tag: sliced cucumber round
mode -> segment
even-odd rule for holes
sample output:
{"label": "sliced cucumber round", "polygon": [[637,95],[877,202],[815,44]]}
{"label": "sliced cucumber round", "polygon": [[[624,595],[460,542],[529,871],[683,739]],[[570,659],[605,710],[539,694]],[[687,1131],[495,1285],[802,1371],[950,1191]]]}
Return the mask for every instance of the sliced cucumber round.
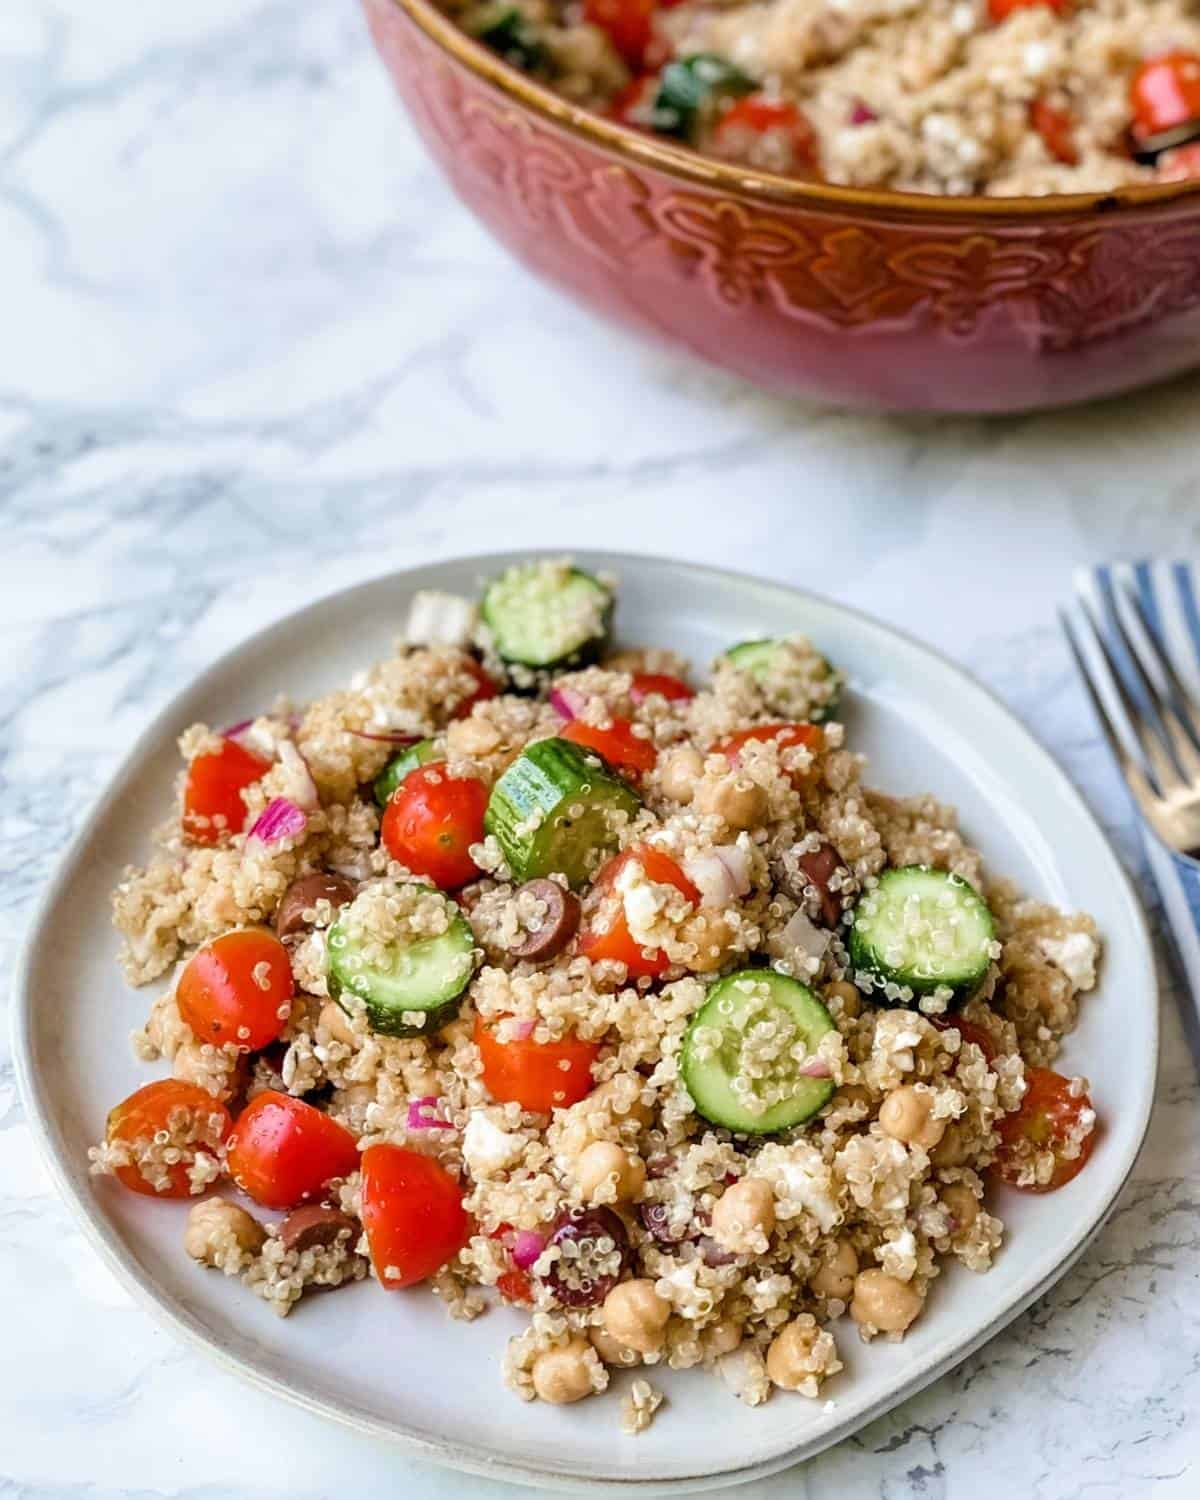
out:
{"label": "sliced cucumber round", "polygon": [[597,659],[607,643],[613,610],[613,597],[610,590],[591,574],[560,561],[542,560],[512,567],[486,587],[480,611],[500,657],[508,663],[535,669],[563,669],[585,665]]}
{"label": "sliced cucumber round", "polygon": [[385,807],[403,780],[414,770],[433,761],[444,758],[444,754],[435,740],[426,738],[419,741],[403,750],[390,761],[376,779],[373,785],[375,799],[380,808]]}
{"label": "sliced cucumber round", "polygon": [[885,1004],[903,1004],[916,997],[940,994],[947,1004],[961,1003],[979,986],[989,971],[995,951],[995,924],[987,905],[971,884],[956,874],[926,866],[909,866],[885,871],[875,886],[864,894],[854,911],[848,946],[853,969],[874,979],[873,1000]]}
{"label": "sliced cucumber round", "polygon": [[522,881],[561,873],[573,888],[588,882],[606,855],[617,847],[623,826],[640,811],[641,801],[625,781],[609,772],[598,755],[557,737],[530,744],[495,783],[485,815],[485,830],[496,838],[515,879]]}
{"label": "sliced cucumber round", "polygon": [[652,122],[657,133],[676,136],[694,144],[714,121],[723,102],[751,93],[757,86],[754,80],[725,58],[713,53],[697,53],[668,63],[662,71],[653,109]]}
{"label": "sliced cucumber round", "polygon": [[[739,643],[725,652],[725,659],[742,671],[749,673],[766,691],[768,697],[774,683],[786,692],[788,712],[792,712],[795,706],[791,701],[797,688],[812,690],[812,700],[805,716],[812,723],[825,722],[836,714],[840,703],[842,676],[828,660],[813,650],[810,657],[796,657],[789,649],[791,643],[786,639],[767,638]],[[796,675],[801,668],[804,675]]]}
{"label": "sliced cucumber round", "polygon": [[348,1000],[362,1003],[372,1030],[398,1037],[429,1035],[449,1021],[458,1010],[460,999],[470,981],[475,967],[475,943],[471,928],[455,904],[447,901],[449,925],[441,935],[388,946],[385,958],[365,956],[363,945],[348,934],[341,920],[329,929],[327,981],[331,997],[349,1011]]}
{"label": "sliced cucumber round", "polygon": [[495,2],[482,5],[468,15],[463,22],[463,29],[513,66],[527,72],[536,71],[545,60],[545,49],[540,41],[536,30],[515,5],[506,4],[506,0],[495,0]]}
{"label": "sliced cucumber round", "polygon": [[698,1113],[712,1123],[744,1135],[772,1135],[805,1123],[827,1103],[837,1087],[830,1077],[814,1076],[813,1056],[822,1037],[837,1028],[827,1009],[803,983],[770,969],[746,969],[718,981],[691,1020],[683,1040],[680,1065],[682,1079]]}

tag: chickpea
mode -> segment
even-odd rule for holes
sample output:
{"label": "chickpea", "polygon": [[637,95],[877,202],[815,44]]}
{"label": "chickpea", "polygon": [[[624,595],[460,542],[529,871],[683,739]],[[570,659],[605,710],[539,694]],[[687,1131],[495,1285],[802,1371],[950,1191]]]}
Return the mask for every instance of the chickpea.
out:
{"label": "chickpea", "polygon": [[716,814],[733,831],[747,830],[761,823],[767,813],[768,801],[766,790],[745,774],[731,772],[717,778],[703,777],[697,786],[693,800],[696,810],[702,814]]}
{"label": "chickpea", "polygon": [[953,1221],[950,1232],[954,1235],[967,1234],[977,1221],[979,1214],[979,1202],[970,1187],[965,1183],[959,1182],[942,1187],[940,1195],[942,1204]]}
{"label": "chickpea", "polygon": [[596,1357],[584,1337],[575,1336],[565,1345],[546,1350],[537,1357],[531,1371],[533,1386],[538,1398],[550,1404],[570,1404],[593,1393],[591,1362]]}
{"label": "chickpea", "polygon": [[704,910],[693,913],[681,926],[678,933],[682,942],[695,944],[697,951],[687,962],[687,967],[695,973],[710,973],[719,969],[726,963],[736,932],[723,914]]}
{"label": "chickpea", "polygon": [[656,1291],[653,1281],[639,1278],[620,1283],[610,1291],[602,1304],[605,1327],[610,1336],[619,1343],[642,1354],[656,1353],[662,1346],[671,1309],[669,1302]]}
{"label": "chickpea", "polygon": [[671,800],[686,805],[692,801],[698,783],[703,775],[704,761],[699,751],[690,746],[680,746],[666,753],[662,759],[659,781],[663,795]]}
{"label": "chickpea", "polygon": [[641,1356],[637,1351],[619,1342],[602,1326],[593,1326],[588,1331],[590,1343],[605,1364],[621,1368],[629,1368],[641,1364]]}
{"label": "chickpea", "polygon": [[859,1273],[855,1281],[853,1299],[849,1308],[852,1318],[861,1325],[871,1325],[883,1332],[905,1332],[921,1311],[923,1300],[916,1287],[878,1269],[869,1269]]}
{"label": "chickpea", "polygon": [[773,1384],[784,1390],[797,1390],[815,1374],[810,1366],[812,1356],[820,1331],[811,1315],[802,1315],[782,1328],[771,1344],[766,1355],[766,1371]]}
{"label": "chickpea", "polygon": [[609,1141],[595,1141],[584,1148],[576,1162],[575,1174],[582,1195],[587,1202],[626,1202],[635,1199],[642,1191],[646,1178],[645,1166],[640,1157]]}
{"label": "chickpea", "polygon": [[847,1239],[835,1241],[831,1250],[827,1251],[821,1265],[811,1278],[810,1284],[814,1292],[821,1296],[847,1301],[852,1294],[858,1269],[858,1256],[853,1246]]}
{"label": "chickpea", "polygon": [[705,1330],[704,1336],[706,1351],[710,1357],[718,1358],[737,1349],[743,1340],[743,1327],[732,1319],[727,1318],[720,1321]]}
{"label": "chickpea", "polygon": [[326,1000],[319,1011],[318,1025],[326,1030],[333,1040],[350,1047],[357,1047],[358,1041],[351,1019],[336,1001]]}
{"label": "chickpea", "polygon": [[861,1013],[861,995],[855,986],[847,981],[842,980],[830,983],[826,992],[829,997],[840,1001],[840,1013],[847,1018],[856,1019]]}
{"label": "chickpea", "polygon": [[446,752],[449,760],[487,756],[497,750],[503,741],[500,732],[488,719],[473,716],[453,721],[446,728]]}
{"label": "chickpea", "polygon": [[938,1168],[961,1166],[968,1160],[968,1153],[963,1125],[951,1120],[947,1125],[941,1140],[931,1153],[931,1160]]}
{"label": "chickpea", "polygon": [[776,1220],[773,1188],[763,1178],[745,1178],[727,1188],[712,1210],[711,1236],[723,1248],[735,1254],[761,1252],[775,1226]]}
{"label": "chickpea", "polygon": [[941,1141],[947,1122],[932,1116],[933,1098],[930,1092],[911,1085],[903,1085],[889,1092],[879,1110],[879,1123],[885,1134],[899,1141],[931,1150]]}
{"label": "chickpea", "polygon": [[219,1197],[212,1197],[196,1203],[190,1210],[185,1228],[184,1247],[187,1254],[200,1263],[223,1270],[230,1266],[239,1271],[245,1261],[260,1250],[266,1239],[265,1229],[253,1216],[239,1206]]}

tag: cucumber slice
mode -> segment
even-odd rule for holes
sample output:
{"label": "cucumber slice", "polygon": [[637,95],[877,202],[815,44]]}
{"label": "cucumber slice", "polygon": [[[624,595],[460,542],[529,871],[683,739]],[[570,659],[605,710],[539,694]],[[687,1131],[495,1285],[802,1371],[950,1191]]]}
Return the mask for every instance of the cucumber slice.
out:
{"label": "cucumber slice", "polygon": [[518,8],[501,0],[480,6],[463,22],[463,29],[513,66],[527,72],[536,71],[545,60],[545,50],[538,37],[536,30]]}
{"label": "cucumber slice", "polygon": [[961,1003],[978,987],[989,971],[995,950],[995,925],[988,907],[973,886],[956,874],[923,866],[910,866],[886,871],[859,902],[853,915],[848,951],[855,971],[872,976],[877,986],[871,998],[882,1004],[903,1004],[914,997],[941,994],[948,1004]]}
{"label": "cucumber slice", "polygon": [[804,716],[812,723],[825,722],[835,715],[840,704],[842,676],[825,657],[814,651],[798,657],[792,650],[789,640],[768,638],[743,642],[729,649],[724,656],[731,664],[753,676],[770,699],[772,686],[777,686],[781,692],[779,707],[784,711],[797,714],[797,704],[793,701],[797,691],[808,694],[810,699]]}
{"label": "cucumber slice", "polygon": [[[772,1135],[804,1123],[826,1104],[837,1088],[832,1078],[806,1076],[803,1070],[824,1035],[837,1029],[827,1009],[803,983],[770,969],[746,969],[718,981],[687,1027],[681,1049],[681,1077],[698,1113],[705,1119],[742,1135]],[[769,1045],[762,1038],[767,1026],[775,1028]],[[769,1064],[762,1054],[768,1050],[775,1055]]]}
{"label": "cucumber slice", "polygon": [[606,855],[617,847],[622,826],[639,811],[642,803],[626,782],[607,771],[600,757],[558,737],[530,744],[494,785],[485,815],[485,829],[497,839],[515,878],[522,881],[561,873],[573,888],[588,882]]}
{"label": "cucumber slice", "polygon": [[510,568],[486,588],[481,607],[482,617],[491,634],[497,653],[505,662],[535,669],[562,669],[584,665],[597,659],[607,642],[613,609],[612,593],[591,574],[559,561],[543,560]]}
{"label": "cucumber slice", "polygon": [[716,54],[698,53],[669,63],[662,71],[652,114],[653,126],[657,133],[674,136],[695,144],[709,124],[713,122],[722,102],[753,92],[758,85],[734,65]]}
{"label": "cucumber slice", "polygon": [[436,742],[428,738],[419,741],[403,750],[390,761],[374,782],[373,789],[376,802],[381,808],[385,807],[398,787],[410,772],[421,766],[444,757]]}
{"label": "cucumber slice", "polygon": [[327,979],[330,995],[349,1012],[348,999],[363,1003],[372,1030],[398,1037],[430,1035],[454,1016],[475,968],[475,944],[471,928],[454,903],[446,901],[451,924],[441,935],[388,946],[384,957],[364,954],[364,945],[346,932],[344,916],[329,929]]}

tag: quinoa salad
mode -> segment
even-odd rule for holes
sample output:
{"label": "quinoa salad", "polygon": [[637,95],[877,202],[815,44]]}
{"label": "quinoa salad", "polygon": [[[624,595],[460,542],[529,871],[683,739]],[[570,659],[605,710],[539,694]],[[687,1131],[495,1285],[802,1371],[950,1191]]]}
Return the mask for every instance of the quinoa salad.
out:
{"label": "quinoa salad", "polygon": [[506,1304],[524,1317],[502,1356],[502,1380],[518,1398],[562,1405],[599,1393],[623,1370],[620,1424],[644,1430],[663,1399],[655,1369],[702,1367],[751,1407],[782,1391],[815,1399],[838,1374],[846,1339],[899,1341],[917,1319],[938,1317],[937,1277],[950,1261],[984,1274],[1003,1243],[996,1187],[1047,1194],[1085,1168],[1096,1136],[1088,1083],[1052,1067],[1096,976],[1101,944],[1092,919],[1029,900],[983,863],[935,795],[898,798],[872,788],[839,719],[844,674],[802,635],[732,644],[701,681],[672,650],[611,642],[618,583],[560,560],[536,560],[484,582],[480,600],[418,593],[396,652],[327,696],[218,730],[198,724],[182,735],[179,789],[145,869],[127,869],[113,899],[126,978],[158,989],[132,1047],[161,1074],[112,1109],[91,1170],[140,1195],[189,1202],[180,1226],[184,1252],[288,1315],[307,1293],[372,1279],[378,1291],[425,1286],[460,1320]]}
{"label": "quinoa salad", "polygon": [[700,0],[441,0],[461,27],[508,62],[578,103],[647,133],[673,139],[709,155],[758,169],[849,186],[951,194],[1030,195],[1108,190],[1122,185],[1200,178],[1200,14],[1189,0]]}

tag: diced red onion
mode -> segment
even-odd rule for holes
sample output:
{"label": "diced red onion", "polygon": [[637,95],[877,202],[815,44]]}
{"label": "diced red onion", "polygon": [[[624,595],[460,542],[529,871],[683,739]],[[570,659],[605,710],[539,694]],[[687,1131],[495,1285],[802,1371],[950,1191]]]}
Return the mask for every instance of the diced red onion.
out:
{"label": "diced red onion", "polygon": [[563,718],[568,721],[575,719],[583,710],[586,705],[586,697],[576,690],[566,687],[555,686],[549,694],[549,704]]}
{"label": "diced red onion", "polygon": [[307,814],[287,797],[276,797],[270,801],[249,830],[248,838],[269,845],[287,838],[296,838],[303,834],[307,826]]}
{"label": "diced red onion", "polygon": [[518,1020],[513,1023],[513,1031],[516,1040],[524,1041],[529,1039],[532,1035],[536,1026],[536,1022],[531,1020]]}
{"label": "diced red onion", "polygon": [[782,930],[780,940],[790,956],[796,956],[821,961],[831,940],[831,933],[817,928],[804,911],[800,909],[796,911]]}
{"label": "diced red onion", "polygon": [[407,732],[382,731],[378,732],[368,731],[350,727],[349,732],[356,737],[371,741],[396,745],[400,747],[406,747],[416,743],[419,737]]}
{"label": "diced red onion", "polygon": [[438,1117],[432,1113],[440,1102],[437,1096],[425,1096],[409,1101],[406,1124],[409,1130],[433,1129],[451,1130],[455,1128],[452,1123]]}
{"label": "diced red onion", "polygon": [[725,866],[734,882],[735,894],[740,897],[746,895],[751,888],[749,857],[747,850],[738,844],[728,844],[715,847],[712,851]]}
{"label": "diced red onion", "polygon": [[879,117],[870,107],[860,100],[855,100],[850,112],[849,123],[853,126],[859,126],[877,121]]}
{"label": "diced red onion", "polygon": [[808,1078],[827,1078],[832,1076],[830,1067],[824,1059],[817,1057],[812,1057],[797,1070],[799,1075]]}
{"label": "diced red onion", "polygon": [[252,718],[248,718],[219,730],[220,737],[236,741],[254,722]]}
{"label": "diced red onion", "polygon": [[520,1269],[525,1270],[532,1266],[540,1256],[545,1246],[545,1238],[535,1231],[521,1230],[516,1233],[511,1253],[514,1264]]}
{"label": "diced red onion", "polygon": [[746,851],[737,845],[731,844],[713,848],[684,862],[683,868],[691,881],[701,891],[701,907],[725,907],[733,900],[746,894],[750,890],[749,861]]}
{"label": "diced red onion", "polygon": [[320,805],[318,790],[308,765],[300,751],[291,741],[283,740],[278,745],[279,763],[287,783],[287,796],[299,807],[306,811],[316,811]]}

